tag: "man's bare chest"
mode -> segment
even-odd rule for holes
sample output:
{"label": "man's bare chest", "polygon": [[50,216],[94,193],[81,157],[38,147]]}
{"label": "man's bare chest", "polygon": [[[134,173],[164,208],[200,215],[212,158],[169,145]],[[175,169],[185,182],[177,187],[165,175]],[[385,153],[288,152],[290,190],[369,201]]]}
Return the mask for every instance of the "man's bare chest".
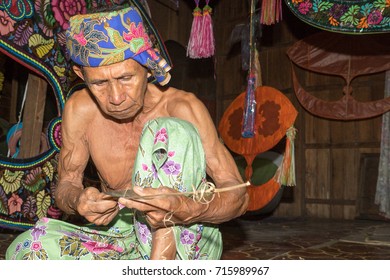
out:
{"label": "man's bare chest", "polygon": [[115,127],[106,127],[108,126],[95,129],[89,133],[87,138],[90,155],[101,177],[113,188],[119,188],[131,181],[131,175],[138,149],[140,139],[141,131],[140,129],[126,130]]}

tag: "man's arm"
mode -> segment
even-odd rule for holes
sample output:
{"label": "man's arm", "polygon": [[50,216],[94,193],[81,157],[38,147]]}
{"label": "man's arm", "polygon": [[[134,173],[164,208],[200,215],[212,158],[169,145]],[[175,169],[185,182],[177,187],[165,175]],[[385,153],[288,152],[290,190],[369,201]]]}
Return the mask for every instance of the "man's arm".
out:
{"label": "man's arm", "polygon": [[[77,211],[78,200],[83,189],[82,180],[83,182],[83,173],[87,163],[89,156],[88,150],[86,144],[83,140],[85,134],[84,119],[78,112],[76,100],[81,99],[76,96],[73,96],[66,102],[62,116],[61,132],[62,140],[62,146],[59,155],[58,173],[59,177],[58,185],[56,189],[56,205],[67,214],[75,214]],[[79,94],[77,91],[75,95]]]}
{"label": "man's arm", "polygon": [[[195,125],[200,135],[206,157],[207,169],[207,173],[213,180],[217,188],[221,189],[243,183],[242,179],[235,162],[231,154],[221,142],[214,124],[207,109],[202,102],[193,95],[187,93],[184,101],[175,108],[175,112],[179,118],[185,119]],[[199,221],[215,223],[219,223],[233,219],[245,213],[249,199],[245,187],[239,189],[222,192],[216,194],[212,202],[205,207],[199,217]]]}
{"label": "man's arm", "polygon": [[62,124],[61,128],[62,136],[62,145],[59,156],[58,172],[59,178],[55,196],[57,206],[66,213],[71,214],[79,214],[85,217],[89,221],[98,224],[106,224],[111,221],[118,211],[116,202],[105,199],[105,195],[95,188],[88,188],[84,189],[83,182],[83,177],[85,168],[89,159],[89,153],[86,138],[86,132],[91,116],[85,94],[81,92],[76,92],[66,103],[62,117]]}
{"label": "man's arm", "polygon": [[167,228],[152,229],[152,246],[150,258],[152,260],[174,260],[176,255],[176,246],[174,234],[172,226]]}

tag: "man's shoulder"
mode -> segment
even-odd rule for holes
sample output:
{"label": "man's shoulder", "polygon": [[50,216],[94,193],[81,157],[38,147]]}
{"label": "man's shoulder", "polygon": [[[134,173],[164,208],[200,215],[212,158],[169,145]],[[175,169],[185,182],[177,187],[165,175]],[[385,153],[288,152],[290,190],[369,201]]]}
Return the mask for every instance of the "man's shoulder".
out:
{"label": "man's shoulder", "polygon": [[75,91],[67,100],[65,104],[65,108],[71,109],[74,113],[92,113],[96,108],[96,104],[90,95],[87,89],[80,89],[82,90]]}
{"label": "man's shoulder", "polygon": [[183,105],[186,104],[191,106],[192,105],[196,105],[196,103],[200,101],[194,93],[174,88],[169,88],[166,93],[166,97],[169,101],[169,103],[175,103]]}
{"label": "man's shoulder", "polygon": [[82,89],[73,93],[67,100],[64,108],[63,117],[70,121],[74,125],[76,124],[84,126],[94,120],[96,116],[96,112],[98,111],[97,106],[93,99],[91,97],[89,93],[86,89]]}
{"label": "man's shoulder", "polygon": [[154,98],[158,96],[160,97],[158,102],[159,108],[164,107],[168,108],[168,112],[172,112],[172,109],[175,108],[184,106],[185,107],[190,107],[195,105],[198,101],[197,97],[193,93],[171,87],[162,87],[154,85],[149,85],[148,90]]}
{"label": "man's shoulder", "polygon": [[180,119],[190,120],[194,119],[194,115],[198,115],[198,117],[203,117],[205,113],[204,106],[203,102],[197,97],[194,93],[172,88],[165,96],[166,103],[166,107],[169,115],[173,117],[182,118]]}

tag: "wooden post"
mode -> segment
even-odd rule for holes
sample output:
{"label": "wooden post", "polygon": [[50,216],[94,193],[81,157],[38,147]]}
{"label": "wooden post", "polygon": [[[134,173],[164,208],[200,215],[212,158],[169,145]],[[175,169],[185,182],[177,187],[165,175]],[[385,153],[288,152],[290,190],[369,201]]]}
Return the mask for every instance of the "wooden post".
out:
{"label": "wooden post", "polygon": [[18,90],[19,89],[17,76],[17,72],[14,68],[11,86],[11,93],[9,118],[9,123],[13,124],[17,122],[17,110]]}
{"label": "wooden post", "polygon": [[40,154],[41,135],[42,131],[44,114],[45,102],[46,96],[47,82],[41,78],[33,74],[29,74],[28,78],[27,89],[27,93],[25,106],[23,116],[23,126],[21,139],[20,150],[18,158],[28,158],[36,156]]}

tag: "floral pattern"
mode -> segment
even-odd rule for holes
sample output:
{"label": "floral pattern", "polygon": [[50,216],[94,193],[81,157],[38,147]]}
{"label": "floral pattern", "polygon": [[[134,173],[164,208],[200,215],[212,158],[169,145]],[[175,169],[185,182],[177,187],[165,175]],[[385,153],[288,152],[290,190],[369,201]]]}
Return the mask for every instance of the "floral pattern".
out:
{"label": "floral pattern", "polygon": [[167,161],[163,166],[163,169],[166,174],[168,175],[172,175],[174,176],[179,175],[181,169],[181,165],[170,160],[171,161]]}
{"label": "floral pattern", "polygon": [[[133,7],[129,7],[120,11],[95,13],[87,16],[80,14],[72,17],[69,23],[70,28],[66,31],[67,45],[71,60],[75,63],[87,67],[92,67],[103,66],[117,63],[130,58],[135,60],[142,65],[150,68],[152,75],[159,84],[164,85],[169,81],[170,77],[169,71],[171,67],[164,57],[160,57],[158,50],[154,48],[151,40],[147,32],[147,19],[143,20],[139,10]],[[155,64],[152,68],[150,63],[151,59]]]}
{"label": "floral pattern", "polygon": [[[61,220],[43,217],[31,228],[18,236],[7,251],[6,259],[91,259],[95,260],[106,259],[149,259],[153,241],[150,227],[145,218],[145,214],[124,207],[108,227],[98,227],[93,225],[81,227]],[[205,175],[206,165],[204,151],[196,128],[186,121],[170,118],[160,118],[151,121],[146,125],[143,131],[136,160],[134,165],[133,186],[156,188],[163,185],[183,192],[187,191],[187,186],[192,191],[206,182]],[[220,259],[222,251],[222,238],[217,226],[198,224],[194,224],[186,226],[172,226],[176,245],[176,259],[190,260],[195,259]],[[29,201],[24,201],[21,210],[27,213],[30,208],[39,213],[39,208],[43,208],[45,195],[42,191],[35,197],[29,197]],[[157,147],[161,148],[163,164],[159,167],[155,164],[153,155]],[[168,137],[175,140],[180,138],[180,141],[170,141],[159,147]],[[169,173],[165,172],[164,166],[174,166]],[[40,174],[36,171],[29,174]],[[163,138],[163,142],[155,141]]]}
{"label": "floral pattern", "polygon": [[[55,207],[53,194],[57,181],[56,169],[58,153],[62,143],[61,132],[60,128],[62,111],[66,98],[82,85],[71,70],[69,54],[66,48],[65,30],[68,26],[69,17],[75,14],[81,14],[93,11],[99,8],[115,6],[121,3],[125,6],[133,5],[141,8],[140,4],[134,0],[121,1],[115,0],[5,0],[0,2],[0,50],[7,55],[45,78],[53,89],[58,106],[59,116],[51,122],[49,131],[50,153],[46,153],[40,158],[21,162],[9,161],[4,157],[0,159],[0,225],[19,230],[24,230],[33,226],[43,216],[60,219],[63,213]],[[150,22],[144,26],[145,31],[152,37],[153,48],[160,50],[160,54],[170,61],[158,33]],[[139,26],[134,26],[132,33],[126,34],[131,37],[139,33]],[[1,85],[3,76],[0,75]]]}
{"label": "floral pattern", "polygon": [[151,242],[151,233],[148,227],[144,224],[137,222],[135,222],[136,227],[139,235],[140,237],[140,241],[144,244],[150,244]]}
{"label": "floral pattern", "polygon": [[79,28],[85,31],[84,34],[81,30],[80,33],[76,33],[71,41],[68,41],[69,45],[72,42],[72,44],[67,47],[72,50],[72,55],[76,57],[80,57],[80,59],[83,64],[87,64],[88,62],[89,53],[94,49],[97,54],[101,53],[99,49],[99,42],[107,40],[107,38],[103,32],[94,29],[94,25],[99,21],[91,21],[86,23],[82,22]]}
{"label": "floral pattern", "polygon": [[[130,48],[132,52],[137,54],[146,50],[150,48],[151,46],[150,40],[148,36],[145,31],[143,24],[139,24],[136,26],[134,22],[132,22],[129,27],[129,32],[124,32],[123,35],[124,40],[130,43]],[[155,54],[154,51],[153,54]]]}
{"label": "floral pattern", "polygon": [[390,0],[376,0],[370,1],[366,0],[354,1],[350,1],[330,0],[326,1],[320,0],[286,0],[286,3],[295,15],[302,20],[314,26],[327,30],[346,33],[370,33],[390,31]]}
{"label": "floral pattern", "polygon": [[[33,226],[36,221],[40,218],[46,216],[54,218],[61,218],[62,212],[54,206],[54,199],[51,195],[53,191],[50,184],[56,184],[57,176],[54,176],[54,171],[57,167],[57,154],[54,158],[42,163],[40,166],[33,167],[24,171],[11,171],[7,169],[0,174],[0,215],[0,223],[5,223],[9,227],[17,229],[24,229]],[[13,221],[9,225],[8,221]]]}
{"label": "floral pattern", "polygon": [[155,136],[154,139],[154,144],[159,143],[157,142],[167,143],[168,137],[167,132],[165,128],[163,128],[157,131]]}
{"label": "floral pattern", "polygon": [[31,235],[33,238],[33,240],[37,240],[41,237],[39,236],[45,236],[46,234],[46,226],[44,225],[37,225],[31,229]]}
{"label": "floral pattern", "polygon": [[186,229],[182,231],[180,235],[180,240],[183,245],[192,245],[194,242],[195,237],[194,233],[191,232]]}
{"label": "floral pattern", "polygon": [[120,219],[111,227],[99,228],[95,226],[77,226],[58,220],[46,218],[42,218],[34,226],[17,237],[7,252],[7,259],[37,260],[58,259],[68,259],[73,260],[88,259],[92,260],[125,259],[140,259],[141,257],[134,239],[135,236],[133,231],[128,229],[132,228]]}
{"label": "floral pattern", "polygon": [[3,0],[0,4],[0,8],[1,10],[5,10],[14,20],[18,20],[26,18],[30,18],[33,14],[33,3],[32,5],[33,0]]}
{"label": "floral pattern", "polygon": [[[133,178],[133,185],[148,188],[157,188],[161,186],[166,186],[181,192],[193,191],[202,184],[206,182],[205,163],[204,151],[198,134],[192,125],[184,121],[172,118],[158,118],[147,123],[144,127],[135,165],[135,172]],[[212,259],[219,258],[218,253],[221,249],[220,245],[220,234],[218,229],[200,224],[195,224],[190,226],[174,226],[173,229],[176,241],[177,259]],[[137,239],[140,244],[140,250],[145,259],[150,255],[153,239],[152,241],[151,229],[146,220],[143,213],[136,212],[134,222],[136,230]],[[145,151],[153,151],[151,154]]]}
{"label": "floral pattern", "polygon": [[51,3],[52,8],[54,15],[54,17],[62,28],[62,29],[66,30],[69,26],[69,20],[71,16],[78,14],[85,14],[87,11],[86,6],[86,2],[83,0],[52,0]]}
{"label": "floral pattern", "polygon": [[14,31],[14,26],[16,22],[5,12],[0,10],[0,35],[4,36]]}
{"label": "floral pattern", "polygon": [[11,198],[8,201],[9,214],[12,214],[16,212],[20,212],[21,210],[21,206],[23,201],[18,195],[13,193]]}

